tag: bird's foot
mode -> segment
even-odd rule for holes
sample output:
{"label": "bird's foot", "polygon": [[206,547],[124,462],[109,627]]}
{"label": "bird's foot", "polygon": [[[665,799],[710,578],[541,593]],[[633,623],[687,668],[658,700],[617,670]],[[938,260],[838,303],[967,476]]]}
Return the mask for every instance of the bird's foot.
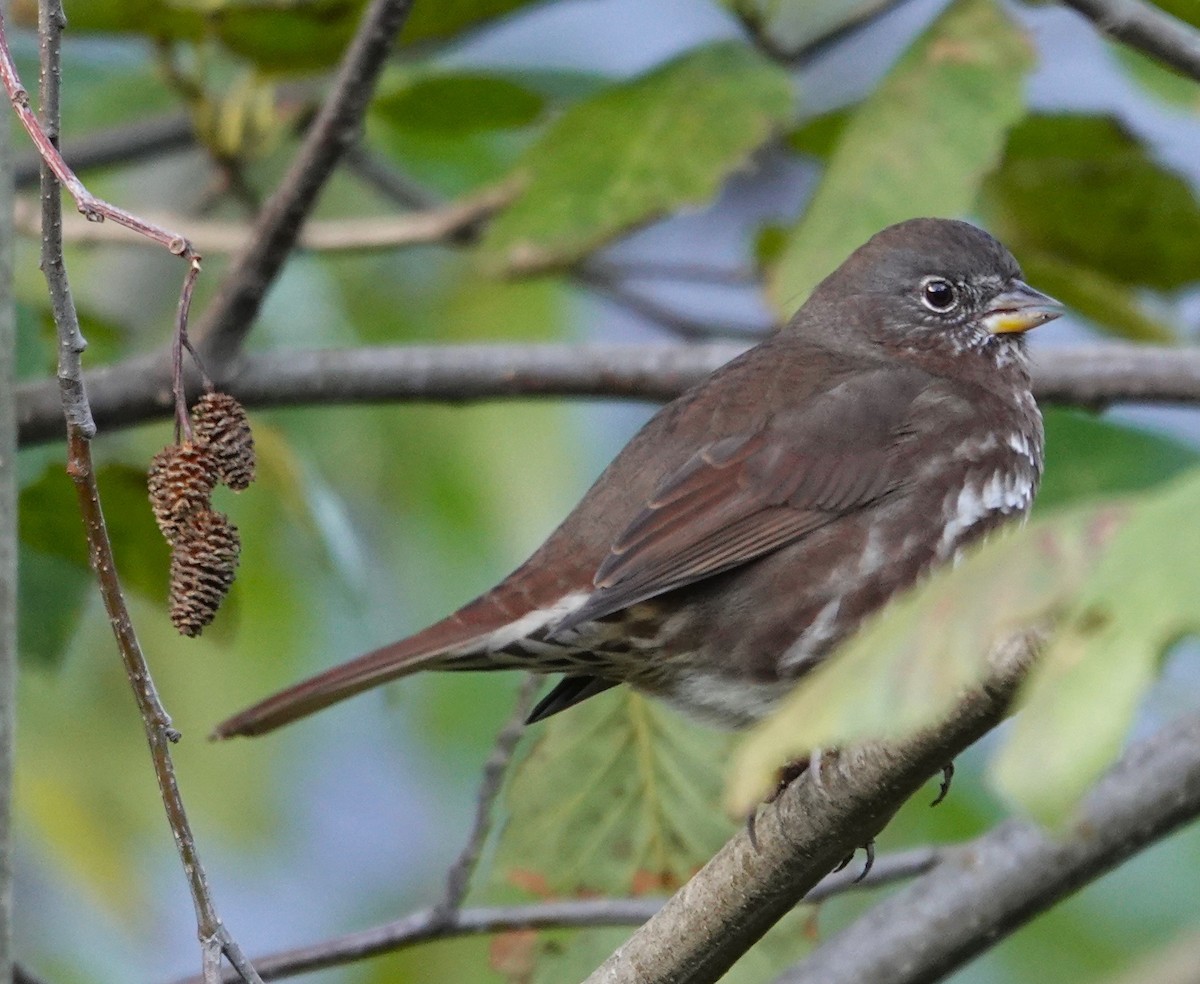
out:
{"label": "bird's foot", "polygon": [[955,767],[953,761],[945,764],[942,768],[942,778],[938,794],[931,804],[932,807],[936,807],[944,801],[950,789],[955,771]]}
{"label": "bird's foot", "polygon": [[[868,874],[874,865],[875,857],[875,843],[873,838],[862,845],[865,855],[865,861],[863,869],[854,880],[854,884],[861,882]],[[856,851],[851,851],[834,870],[835,873],[843,870],[853,861]]]}

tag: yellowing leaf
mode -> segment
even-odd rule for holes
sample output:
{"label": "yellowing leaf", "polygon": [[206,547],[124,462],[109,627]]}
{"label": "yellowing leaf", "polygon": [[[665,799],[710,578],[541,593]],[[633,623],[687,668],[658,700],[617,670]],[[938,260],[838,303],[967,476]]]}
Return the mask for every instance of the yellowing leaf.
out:
{"label": "yellowing leaf", "polygon": [[781,708],[753,731],[735,755],[728,797],[732,811],[745,812],[767,792],[779,767],[816,749],[911,732],[944,715],[963,691],[986,675],[988,655],[996,645],[1034,623],[1046,623],[1069,602],[1124,516],[1122,507],[1109,504],[1059,512],[1047,519],[996,537],[953,568],[944,568],[868,622],[834,657],[803,679]]}
{"label": "yellowing leaf", "polygon": [[1183,635],[1200,632],[1200,522],[1200,474],[1194,471],[1163,489],[1134,500],[1126,518],[1096,561],[1025,688],[1023,706],[1010,737],[993,766],[995,785],[1027,811],[1045,822],[1061,822],[1103,770],[1113,761],[1126,737],[1140,699],[1153,678],[1163,651]]}

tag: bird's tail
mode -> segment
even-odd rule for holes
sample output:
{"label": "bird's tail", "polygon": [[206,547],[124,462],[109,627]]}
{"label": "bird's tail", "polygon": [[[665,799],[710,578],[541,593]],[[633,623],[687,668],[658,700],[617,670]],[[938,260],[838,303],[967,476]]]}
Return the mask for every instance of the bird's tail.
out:
{"label": "bird's tail", "polygon": [[455,614],[410,637],[372,651],[321,673],[270,696],[217,725],[210,737],[217,740],[238,736],[257,736],[288,724],[380,684],[426,669],[498,669],[503,667],[487,650],[486,640],[492,628],[490,623],[501,619],[480,617],[494,608],[489,597],[485,596]]}

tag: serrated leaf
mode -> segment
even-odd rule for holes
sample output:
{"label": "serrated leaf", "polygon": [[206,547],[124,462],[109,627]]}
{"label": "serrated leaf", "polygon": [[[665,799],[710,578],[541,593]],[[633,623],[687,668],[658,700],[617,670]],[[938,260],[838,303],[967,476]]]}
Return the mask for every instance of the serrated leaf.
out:
{"label": "serrated leaf", "polygon": [[1120,284],[1170,290],[1192,283],[1196,277],[1196,243],[1200,241],[1200,203],[1187,181],[1155,162],[1142,145],[1113,118],[1064,114],[1030,117],[1012,131],[1001,167],[988,179],[979,204],[991,227],[1022,259],[1025,253],[1053,257],[1056,262],[1097,272]]}
{"label": "serrated leaf", "polygon": [[986,674],[988,656],[996,645],[1032,625],[1046,622],[1068,603],[1123,518],[1121,507],[1108,504],[1061,511],[1046,519],[997,536],[953,567],[939,569],[921,586],[898,599],[873,618],[830,659],[804,679],[776,713],[754,729],[736,752],[727,799],[732,810],[743,811],[758,801],[770,787],[778,768],[818,748],[839,747],[866,739],[909,733],[946,714],[964,688],[976,683]]}
{"label": "serrated leaf", "polygon": [[509,815],[496,851],[495,868],[498,879],[546,894],[661,892],[681,884],[725,842],[733,828],[719,808],[722,779],[719,766],[729,747],[730,737],[684,720],[666,708],[623,687],[596,698],[548,722],[524,760],[515,769],[506,794]]}
{"label": "serrated leaf", "polygon": [[1139,702],[1152,681],[1164,650],[1184,635],[1200,632],[1200,607],[1197,603],[1197,586],[1200,582],[1200,474],[1194,471],[1164,488],[1130,500],[1125,518],[1091,568],[1024,689],[1020,713],[991,770],[994,783],[1007,796],[1040,821],[1052,824],[1065,820],[1091,784],[1117,756],[1129,730]]}
{"label": "serrated leaf", "polygon": [[568,265],[623,232],[680,206],[709,200],[724,179],[787,117],[793,100],[788,74],[743,44],[721,43],[690,52],[642,77],[616,85],[572,107],[525,154],[517,170],[528,179],[522,196],[491,223],[480,250],[488,266],[510,272],[529,272]]}
{"label": "serrated leaf", "polygon": [[984,176],[998,161],[1007,131],[1023,113],[1022,80],[1032,61],[1025,37],[993,0],[957,0],[918,40],[849,121],[810,204],[797,226],[768,286],[773,302],[781,312],[789,315],[819,281],[835,269],[849,253],[882,227],[918,215],[960,215],[971,209]]}

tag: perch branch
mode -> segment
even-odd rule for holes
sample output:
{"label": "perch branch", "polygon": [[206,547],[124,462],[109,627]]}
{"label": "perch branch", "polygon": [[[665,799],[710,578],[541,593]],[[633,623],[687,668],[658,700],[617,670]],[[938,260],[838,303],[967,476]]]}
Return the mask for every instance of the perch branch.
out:
{"label": "perch branch", "polygon": [[[1048,833],[1031,822],[1010,820],[974,842],[945,850],[940,865],[902,891],[877,904],[858,920],[820,946],[809,957],[778,980],[777,984],[848,984],[867,980],[875,984],[910,984],[941,979],[1071,893],[1200,814],[1200,715],[1192,714],[1129,749],[1086,798],[1076,818],[1062,831]],[[1162,980],[1147,975],[1139,980]]]}

